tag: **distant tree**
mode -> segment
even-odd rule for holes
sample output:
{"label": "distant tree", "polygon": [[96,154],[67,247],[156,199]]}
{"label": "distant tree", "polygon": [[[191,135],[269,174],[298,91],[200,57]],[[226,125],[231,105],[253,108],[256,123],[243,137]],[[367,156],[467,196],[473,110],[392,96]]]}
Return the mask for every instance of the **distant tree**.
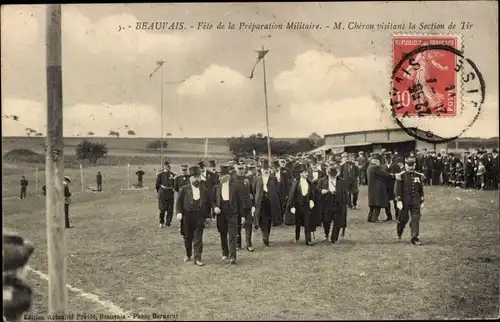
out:
{"label": "distant tree", "polygon": [[[165,149],[169,146],[168,145],[167,141],[163,140],[154,140],[156,141],[149,142],[147,145],[146,149],[151,150],[158,150],[162,148]],[[162,147],[162,143],[163,141],[163,145]]]}
{"label": "distant tree", "polygon": [[110,130],[108,134],[108,136],[116,136],[118,139],[120,136],[119,132],[111,130]]}
{"label": "distant tree", "polygon": [[172,134],[170,132],[165,135],[167,136],[172,136]]}
{"label": "distant tree", "polygon": [[129,131],[127,132],[129,136],[135,136],[136,135],[135,131],[131,130],[127,130]]}
{"label": "distant tree", "polygon": [[302,138],[304,139],[298,139],[295,144],[296,146],[296,153],[305,152],[306,152],[313,149],[315,146],[315,142],[307,138]]}
{"label": "distant tree", "polygon": [[88,131],[88,136],[94,136],[94,132],[90,131],[89,133]]}
{"label": "distant tree", "polygon": [[36,133],[35,136],[39,137],[43,135],[42,133]]}
{"label": "distant tree", "polygon": [[37,132],[37,131],[31,128],[25,128],[25,133],[29,136],[33,135],[31,134],[36,134]]}
{"label": "distant tree", "polygon": [[320,135],[315,132],[312,132],[307,138],[313,142],[314,142],[315,147],[321,146],[324,145],[324,139]]}
{"label": "distant tree", "polygon": [[76,147],[76,158],[80,161],[87,160],[91,163],[95,165],[97,164],[98,160],[107,157],[108,149],[105,143],[99,142],[94,142],[87,140],[82,140]]}

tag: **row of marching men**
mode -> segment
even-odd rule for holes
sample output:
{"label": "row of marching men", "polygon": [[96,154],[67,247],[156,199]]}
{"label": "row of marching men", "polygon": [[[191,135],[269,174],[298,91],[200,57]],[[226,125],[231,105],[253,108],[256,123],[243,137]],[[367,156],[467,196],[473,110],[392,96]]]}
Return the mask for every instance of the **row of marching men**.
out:
{"label": "row of marching men", "polygon": [[280,159],[273,162],[272,167],[268,160],[262,159],[258,165],[240,163],[223,165],[217,171],[206,168],[203,160],[193,167],[181,166],[181,174],[177,176],[171,171],[169,162],[165,163],[163,171],[158,174],[156,185],[158,196],[161,227],[170,227],[174,212],[174,192],[178,192],[175,207],[176,218],[180,220],[181,234],[184,239],[186,253],[185,262],[193,261],[198,266],[204,265],[201,259],[203,248],[203,231],[214,217],[221,242],[222,260],[235,264],[237,250],[242,247],[242,230],[245,230],[245,249],[250,252],[254,251],[252,240],[253,230],[260,230],[263,245],[269,247],[273,228],[284,224],[295,225],[295,243],[300,242],[302,230],[305,238],[305,245],[312,246],[314,233],[318,227],[323,226],[326,242],[338,243],[340,234],[344,235],[346,226],[348,208],[356,208],[358,189],[357,185],[358,169],[352,158],[344,154],[342,164],[335,163],[323,164],[314,161],[296,160],[290,165],[290,160]]}

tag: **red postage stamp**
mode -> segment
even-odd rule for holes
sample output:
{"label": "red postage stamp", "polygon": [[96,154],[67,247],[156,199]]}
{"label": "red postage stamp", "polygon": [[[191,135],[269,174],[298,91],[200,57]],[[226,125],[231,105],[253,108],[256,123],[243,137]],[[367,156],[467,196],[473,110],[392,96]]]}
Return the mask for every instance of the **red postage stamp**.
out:
{"label": "red postage stamp", "polygon": [[429,116],[457,116],[459,97],[457,97],[460,79],[457,75],[457,56],[449,48],[460,50],[460,44],[459,37],[452,35],[394,35],[392,39],[393,65],[391,104],[396,116],[402,117]]}

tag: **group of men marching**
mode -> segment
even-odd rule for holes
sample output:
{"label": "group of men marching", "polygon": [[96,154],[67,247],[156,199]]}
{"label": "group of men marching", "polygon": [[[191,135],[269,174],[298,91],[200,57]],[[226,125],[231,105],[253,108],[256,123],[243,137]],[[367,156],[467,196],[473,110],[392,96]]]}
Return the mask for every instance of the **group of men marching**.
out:
{"label": "group of men marching", "polygon": [[[325,242],[339,243],[339,237],[345,234],[348,209],[357,209],[359,187],[362,168],[355,160],[356,155],[344,153],[338,158],[331,156],[325,158],[320,155],[297,158],[291,157],[274,160],[271,165],[267,158],[255,162],[231,161],[217,168],[215,160],[210,160],[208,169],[203,160],[194,166],[181,165],[181,174],[176,175],[171,171],[170,162],[165,162],[163,171],[158,174],[156,184],[158,194],[160,227],[171,227],[174,212],[180,221],[180,232],[184,239],[186,255],[185,262],[192,261],[202,267],[203,237],[204,230],[214,218],[221,242],[222,260],[236,265],[237,250],[242,248],[242,230],[245,230],[245,249],[250,252],[254,251],[252,243],[253,230],[260,230],[263,244],[269,246],[273,228],[284,224],[295,226],[295,243],[300,242],[302,230],[306,246],[314,246],[313,237],[319,226],[323,228]],[[394,163],[392,154],[371,154],[366,172],[368,184],[370,213],[367,220],[372,223],[379,222],[378,217],[382,208],[386,210],[387,220],[392,220],[390,201],[394,201],[397,221],[397,235],[399,240],[411,216],[412,243],[420,246],[419,233],[420,206],[423,202],[423,175],[415,171],[415,158],[408,158],[405,166],[398,157]]]}

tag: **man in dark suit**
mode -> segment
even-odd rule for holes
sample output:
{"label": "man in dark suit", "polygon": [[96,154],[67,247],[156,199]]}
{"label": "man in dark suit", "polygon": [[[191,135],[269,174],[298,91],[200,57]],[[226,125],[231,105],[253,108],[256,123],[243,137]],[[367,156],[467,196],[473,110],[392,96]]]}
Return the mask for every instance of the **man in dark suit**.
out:
{"label": "man in dark suit", "polygon": [[143,186],[143,177],[145,174],[145,172],[140,168],[142,167],[138,167],[138,169],[136,173],[137,179],[137,186],[138,188],[142,188]]}
{"label": "man in dark suit", "polygon": [[218,174],[217,168],[217,164],[216,160],[212,159],[210,160],[209,161],[209,171],[213,173],[214,174]]}
{"label": "man in dark suit", "polygon": [[[289,171],[285,166],[286,165],[285,160],[282,159],[274,161],[274,174],[278,182],[278,192],[280,200],[281,208],[281,214],[284,218],[286,211],[286,203],[290,189],[291,185],[291,177]],[[282,221],[285,219],[282,217]]]}
{"label": "man in dark suit", "polygon": [[70,225],[69,214],[69,210],[71,202],[71,199],[72,193],[70,192],[69,185],[71,182],[70,177],[66,176],[65,175],[63,183],[64,187],[64,194],[65,202],[64,206],[65,220],[65,227],[68,228],[74,228]]}
{"label": "man in dark suit", "polygon": [[172,222],[173,214],[173,209],[175,197],[174,196],[174,181],[176,175],[171,171],[171,166],[169,161],[166,161],[161,172],[157,176],[156,184],[155,186],[157,193],[158,198],[159,216],[160,228],[166,227],[170,227]]}
{"label": "man in dark suit", "polygon": [[395,209],[395,213],[396,219],[398,218],[399,210],[396,206],[395,193],[394,194],[395,180],[395,175],[400,172],[401,172],[401,168],[399,166],[394,160],[392,153],[388,152],[390,153],[386,153],[385,159],[386,159],[385,165],[381,167],[390,174],[392,174],[392,176],[386,179],[387,193],[389,203],[387,208],[385,208],[386,214],[386,221],[391,221],[392,219],[391,203],[392,201]]}
{"label": "man in dark suit", "polygon": [[366,185],[367,183],[367,179],[366,172],[368,164],[367,159],[365,156],[363,151],[360,151],[358,154],[357,165],[359,170],[360,178],[360,184],[362,185]]}
{"label": "man in dark suit", "polygon": [[423,174],[414,171],[415,165],[415,160],[411,158],[406,159],[405,169],[406,170],[396,175],[396,198],[398,203],[398,207],[401,210],[397,226],[397,236],[399,241],[410,218],[411,215],[410,227],[411,231],[411,243],[415,245],[421,245],[419,237],[419,224],[421,216],[420,209],[424,202],[423,179],[424,178]]}
{"label": "man in dark suit", "polygon": [[499,188],[498,183],[499,185],[499,178],[500,172],[499,174],[500,167],[498,150],[499,149],[496,148],[492,149],[492,153],[490,169],[492,184],[493,189],[497,190]]}
{"label": "man in dark suit", "polygon": [[184,241],[186,253],[184,260],[186,262],[190,261],[193,254],[194,247],[194,264],[200,266],[204,265],[201,259],[203,248],[203,232],[205,227],[205,223],[210,219],[210,211],[211,205],[210,194],[205,185],[201,184],[201,180],[200,176],[201,172],[199,166],[194,166],[189,169],[190,177],[190,184],[181,187],[177,198],[176,207],[177,218],[182,221],[181,233],[184,237]]}
{"label": "man in dark suit", "polygon": [[[339,176],[339,169],[337,165],[333,165],[328,168],[328,177],[320,179],[317,189],[320,195],[318,209],[321,216],[325,234],[325,243],[329,240],[333,243],[338,243],[339,235],[341,228],[345,231],[347,220],[348,195],[347,184],[345,180]],[[333,221],[333,229],[330,237],[330,231],[332,224]]]}
{"label": "man in dark suit", "polygon": [[[174,191],[178,194],[180,190],[180,188],[186,185],[190,184],[188,169],[188,165],[181,165],[181,173],[174,178]],[[183,224],[183,220],[181,218],[180,223],[180,232],[182,236],[183,234],[182,228]]]}
{"label": "man in dark suit", "polygon": [[222,260],[225,261],[229,258],[231,264],[236,264],[237,243],[238,231],[238,217],[240,198],[238,189],[235,182],[230,179],[230,171],[229,166],[221,165],[219,175],[220,183],[214,186],[214,190],[212,194],[212,203],[213,211],[216,216],[217,227],[220,237],[222,252]]}
{"label": "man in dark suit", "polygon": [[245,231],[245,242],[247,251],[251,252],[254,250],[252,244],[253,215],[255,211],[254,204],[254,190],[253,186],[254,178],[252,171],[245,171],[243,165],[238,165],[239,170],[234,178],[235,185],[238,190],[238,194],[240,199],[238,213],[238,224],[237,245],[238,249],[242,247],[242,240],[241,233],[242,227]]}
{"label": "man in dark suit", "polygon": [[20,195],[20,199],[25,199],[26,197],[27,188],[28,184],[28,181],[24,175],[23,175],[20,182],[21,188]]}
{"label": "man in dark suit", "polygon": [[388,172],[382,169],[380,164],[381,162],[381,156],[377,153],[373,153],[371,159],[371,163],[368,167],[367,171],[368,181],[368,201],[370,209],[367,222],[376,223],[380,222],[379,219],[381,208],[387,208],[389,203],[387,192],[387,181],[391,176]]}
{"label": "man in dark suit", "polygon": [[354,155],[343,156],[344,161],[340,168],[340,175],[345,181],[347,185],[348,199],[348,207],[352,209],[357,209],[357,205],[359,190],[358,184],[359,174],[359,168],[355,165],[354,160]]}
{"label": "man in dark suit", "polygon": [[269,246],[269,238],[272,227],[281,225],[282,221],[280,201],[278,191],[278,183],[276,178],[270,175],[269,161],[263,158],[262,163],[261,175],[255,178],[255,213],[254,218],[256,222],[256,226],[262,230],[263,242],[265,246]]}
{"label": "man in dark suit", "polygon": [[293,182],[288,196],[286,210],[295,215],[295,243],[299,242],[301,227],[304,227],[305,241],[306,245],[312,246],[312,238],[311,234],[315,229],[319,220],[313,217],[320,214],[316,211],[312,211],[315,206],[316,194],[316,186],[308,179],[309,175],[309,171],[305,165],[301,164],[297,169],[300,173],[300,179]]}
{"label": "man in dark suit", "polygon": [[100,171],[98,171],[96,177],[96,179],[97,191],[101,192],[102,190],[102,175]]}

